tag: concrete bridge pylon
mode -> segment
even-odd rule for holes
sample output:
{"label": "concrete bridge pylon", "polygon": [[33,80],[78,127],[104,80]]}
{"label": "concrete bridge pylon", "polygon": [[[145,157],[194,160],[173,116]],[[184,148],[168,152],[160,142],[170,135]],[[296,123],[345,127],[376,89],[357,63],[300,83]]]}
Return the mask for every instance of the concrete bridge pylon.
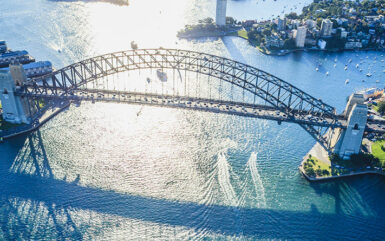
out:
{"label": "concrete bridge pylon", "polygon": [[22,64],[12,64],[9,66],[9,70],[0,70],[0,99],[2,107],[2,116],[4,120],[8,122],[17,124],[24,123],[29,124],[31,121],[31,115],[29,105],[27,98],[20,97],[15,95],[16,90],[25,83],[27,79]]}
{"label": "concrete bridge pylon", "polygon": [[362,141],[367,121],[368,108],[366,104],[364,104],[364,98],[362,94],[352,94],[349,98],[349,100],[345,109],[344,114],[347,119],[347,128],[339,130],[338,133],[339,138],[337,140],[334,149],[334,153],[337,153],[340,157],[345,159],[349,159],[352,154],[358,154],[361,149]]}
{"label": "concrete bridge pylon", "polygon": [[227,0],[217,0],[216,11],[216,23],[218,26],[222,26],[226,25],[226,14],[227,4]]}

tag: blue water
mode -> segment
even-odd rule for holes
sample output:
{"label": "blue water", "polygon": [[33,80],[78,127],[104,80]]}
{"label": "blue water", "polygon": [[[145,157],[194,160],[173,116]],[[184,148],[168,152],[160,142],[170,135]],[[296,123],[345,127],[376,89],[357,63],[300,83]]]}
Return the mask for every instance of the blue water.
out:
{"label": "blue water", "polygon": [[[78,107],[72,106],[34,133],[9,140],[0,145],[0,240],[55,240],[59,239],[88,240],[135,240],[152,239],[159,240],[206,239],[224,240],[287,239],[310,240],[320,239],[380,240],[385,238],[385,180],[376,176],[358,177],[326,183],[310,184],[300,174],[297,168],[302,158],[316,142],[298,125],[237,117],[173,109],[100,103],[95,104],[85,103]],[[129,48],[129,44],[133,39],[143,48],[165,47],[195,50],[232,58],[262,69],[287,81],[342,111],[346,103],[346,97],[356,90],[375,86],[384,87],[384,68],[382,52],[360,52],[330,53],[303,52],[280,57],[262,55],[243,40],[231,37],[188,41],[176,39],[176,32],[186,24],[208,16],[214,16],[215,1],[131,0],[129,6],[120,6],[101,1],[0,0],[0,33],[13,49],[27,49],[37,60],[51,60],[57,68],[95,55]],[[255,16],[268,18],[305,1],[229,1],[229,14],[239,19]],[[361,61],[362,73],[354,66]],[[364,75],[369,71],[374,75],[370,79]],[[345,86],[346,78],[351,81]]]}

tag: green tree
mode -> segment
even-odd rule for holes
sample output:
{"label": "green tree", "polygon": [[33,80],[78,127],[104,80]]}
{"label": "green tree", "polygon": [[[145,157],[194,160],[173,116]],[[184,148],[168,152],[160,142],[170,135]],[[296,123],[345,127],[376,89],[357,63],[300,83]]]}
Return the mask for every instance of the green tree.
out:
{"label": "green tree", "polygon": [[327,170],[325,168],[322,172],[323,177],[324,176],[327,176],[331,173]]}
{"label": "green tree", "polygon": [[378,112],[382,115],[384,115],[385,113],[385,101],[382,101],[378,103]]}
{"label": "green tree", "polygon": [[294,39],[288,39],[286,40],[285,40],[284,44],[284,48],[287,49],[295,49],[296,47],[296,45]]}
{"label": "green tree", "polygon": [[214,22],[213,18],[208,17],[202,20],[200,20],[197,22],[204,24],[213,24]]}
{"label": "green tree", "polygon": [[369,166],[379,166],[381,163],[379,159],[375,157],[371,154],[364,153],[360,153],[358,154],[352,154],[350,157],[350,161],[353,165],[358,167]]}
{"label": "green tree", "polygon": [[232,17],[227,16],[226,19],[226,24],[232,25],[236,23],[236,20]]}
{"label": "green tree", "polygon": [[313,168],[311,167],[307,167],[309,168],[305,168],[305,172],[308,176],[313,177],[314,177],[316,173],[315,172]]}
{"label": "green tree", "polygon": [[288,14],[287,13],[286,18],[291,19],[298,19],[298,17],[297,13],[293,12],[292,12]]}
{"label": "green tree", "polygon": [[266,36],[270,36],[271,34],[271,30],[267,29],[264,29],[262,33]]}

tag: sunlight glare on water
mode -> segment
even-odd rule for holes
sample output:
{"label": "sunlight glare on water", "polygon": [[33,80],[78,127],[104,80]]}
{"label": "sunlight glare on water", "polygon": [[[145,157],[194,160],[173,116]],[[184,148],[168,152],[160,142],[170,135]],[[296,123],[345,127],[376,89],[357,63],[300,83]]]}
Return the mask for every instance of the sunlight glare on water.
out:
{"label": "sunlight glare on water", "polygon": [[[378,238],[384,237],[384,180],[377,177],[365,177],[315,185],[304,180],[297,169],[303,157],[316,141],[298,125],[243,117],[186,110],[124,104],[82,102],[79,107],[73,105],[33,133],[6,141],[0,145],[0,239],[11,240],[67,239],[80,240],[173,240],[192,239],[197,240],[314,239],[368,239],[368,229]],[[361,74],[353,68],[345,71],[342,66],[351,58],[380,58],[380,52],[340,53],[302,53],[279,57],[263,55],[241,38],[231,37],[190,40],[177,39],[176,33],[187,24],[197,23],[199,19],[215,16],[215,0],[131,0],[129,6],[120,6],[107,1],[0,0],[0,38],[5,39],[13,50],[27,49],[37,60],[51,60],[57,69],[100,54],[130,49],[130,41],[136,41],[140,48],[174,48],[192,50],[230,58],[260,68],[281,78],[343,111],[347,98],[354,90],[376,86],[375,79],[382,79],[382,66],[377,66],[373,78],[364,83],[360,81]],[[179,75],[168,71],[169,81],[163,84],[157,79],[155,70],[125,73],[101,79],[87,87],[95,88],[109,82],[111,88],[134,89],[141,92],[172,93],[174,83],[184,91]],[[253,18],[266,19],[298,6],[297,11],[310,1],[228,0],[228,15],[240,20]],[[187,75],[190,94],[203,96],[209,93],[222,99],[218,81],[210,80],[213,87],[209,92],[208,78],[200,78],[200,87],[195,86],[195,75]],[[331,75],[313,71],[321,58],[325,60],[323,66]],[[332,68],[336,57],[340,68]],[[343,84],[347,76],[351,81],[350,85]]]}

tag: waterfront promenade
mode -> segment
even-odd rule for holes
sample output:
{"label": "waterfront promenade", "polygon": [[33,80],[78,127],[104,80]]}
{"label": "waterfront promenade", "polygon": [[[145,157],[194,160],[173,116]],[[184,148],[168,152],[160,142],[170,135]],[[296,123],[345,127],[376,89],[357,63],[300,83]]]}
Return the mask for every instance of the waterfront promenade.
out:
{"label": "waterfront promenade", "polygon": [[[371,167],[367,166],[360,168],[352,169],[354,168],[346,168],[335,164],[331,162],[329,157],[329,153],[317,143],[313,147],[305,156],[302,161],[300,166],[298,168],[299,170],[306,179],[312,182],[325,181],[329,181],[342,178],[357,176],[364,175],[368,174],[373,175],[373,174],[378,175],[385,177],[385,169],[383,168]],[[327,166],[331,169],[329,170],[330,174],[326,176],[311,176],[307,174],[304,168],[304,165],[309,158],[316,157],[318,161],[322,162],[321,166]]]}

